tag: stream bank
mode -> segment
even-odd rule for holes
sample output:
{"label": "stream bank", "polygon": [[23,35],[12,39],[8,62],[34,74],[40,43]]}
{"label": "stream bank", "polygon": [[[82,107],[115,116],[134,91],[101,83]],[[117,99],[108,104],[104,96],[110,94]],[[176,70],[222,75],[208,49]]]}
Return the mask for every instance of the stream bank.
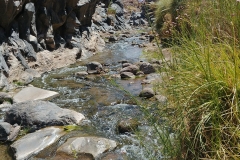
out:
{"label": "stream bank", "polygon": [[[5,140],[14,142],[8,142],[0,146],[0,149],[3,153],[0,158],[4,160],[13,159],[97,159],[105,160],[110,159],[149,159],[149,157],[153,157],[157,159],[161,159],[161,153],[154,150],[153,144],[157,145],[157,140],[153,133],[153,129],[146,119],[140,102],[146,98],[150,98],[150,103],[157,103],[157,99],[162,103],[166,103],[166,98],[156,93],[152,88],[154,83],[161,81],[161,76],[154,72],[161,67],[161,62],[157,60],[149,64],[142,54],[145,47],[152,49],[157,47],[152,42],[153,37],[149,32],[149,28],[136,27],[139,29],[130,29],[127,24],[136,25],[142,24],[147,25],[147,21],[144,20],[141,11],[127,16],[129,20],[126,24],[123,18],[123,7],[121,1],[114,1],[110,7],[115,10],[115,19],[105,15],[106,9],[106,3],[95,3],[95,1],[90,3],[90,6],[97,4],[96,10],[88,14],[93,14],[93,23],[90,28],[83,25],[76,29],[81,30],[81,36],[76,34],[65,44],[74,44],[69,49],[65,47],[50,51],[42,50],[36,54],[36,61],[33,61],[27,57],[27,61],[11,53],[5,59],[6,63],[11,65],[7,81],[5,76],[2,72],[2,82],[14,82],[12,87],[7,84],[3,84],[4,90],[11,91],[6,95],[2,95],[3,103],[0,107],[0,128],[9,135]],[[50,94],[49,90],[53,92],[53,96],[39,98],[39,94]],[[75,8],[73,12],[77,12],[84,8],[89,8],[87,1],[82,8]],[[46,46],[53,47],[55,43],[49,43],[49,38],[45,37]],[[81,42],[79,47],[74,45],[79,43],[73,40],[80,37]],[[36,93],[37,99],[32,98],[33,101],[23,101],[29,97],[34,97]],[[21,41],[16,34],[16,30],[14,30],[15,39],[20,43]],[[24,84],[29,84],[25,89],[27,92],[21,87]],[[81,22],[85,23],[84,17]],[[16,98],[17,94],[20,100]],[[5,124],[6,121],[11,124]],[[111,22],[107,22],[110,18]],[[126,31],[118,31],[123,29]],[[148,142],[143,146],[144,142]]]}
{"label": "stream bank", "polygon": [[[35,79],[31,85],[40,88],[57,92],[60,95],[50,101],[62,108],[73,110],[84,115],[86,119],[81,124],[66,132],[63,136],[59,135],[60,139],[49,144],[49,146],[36,154],[31,154],[32,159],[65,159],[74,158],[75,148],[70,155],[59,151],[61,146],[70,139],[76,137],[100,137],[115,141],[117,145],[110,149],[105,150],[103,154],[94,155],[94,159],[108,159],[108,157],[115,157],[115,159],[149,159],[145,148],[140,144],[146,140],[150,143],[155,143],[155,138],[152,133],[153,129],[148,124],[140,107],[130,95],[138,97],[143,88],[152,87],[151,80],[159,80],[160,76],[155,73],[136,75],[136,78],[124,79],[121,78],[121,70],[130,66],[140,66],[146,63],[146,59],[142,54],[143,50],[140,46],[148,44],[148,38],[142,38],[147,36],[137,33],[134,37],[128,38],[123,34],[119,40],[113,43],[107,43],[106,48],[103,52],[97,54],[87,59],[79,61],[72,65],[55,70],[50,72],[44,73],[42,77]],[[98,74],[88,74],[82,77],[81,72],[88,72],[86,65],[90,62],[97,62],[102,65],[104,73]],[[135,132],[137,129],[139,134],[144,135],[146,139],[140,140]],[[162,156],[157,152],[153,152],[151,156],[160,157]],[[76,150],[76,157],[82,157],[81,152],[78,154]],[[132,124],[129,126],[123,127],[126,124]],[[94,141],[90,140],[94,147]],[[151,64],[157,66],[161,66],[158,64]],[[90,158],[87,154],[85,157]],[[129,94],[123,91],[126,90]],[[106,152],[108,150],[111,152]]]}

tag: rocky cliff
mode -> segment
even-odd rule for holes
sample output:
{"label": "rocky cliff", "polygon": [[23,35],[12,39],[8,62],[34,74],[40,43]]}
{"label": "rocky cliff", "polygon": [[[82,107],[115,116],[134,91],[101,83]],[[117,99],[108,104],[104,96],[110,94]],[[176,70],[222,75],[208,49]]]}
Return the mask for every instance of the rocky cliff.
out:
{"label": "rocky cliff", "polygon": [[[102,49],[104,45],[104,41],[100,37],[98,33],[100,31],[106,31],[125,28],[123,13],[123,6],[120,0],[36,0],[0,0],[0,68],[1,72],[0,83],[0,88],[6,87],[9,82],[19,82],[27,83],[31,82],[34,77],[46,71],[72,63],[73,63],[82,56],[88,53],[95,52]],[[107,14],[109,8],[115,11],[111,14]]]}

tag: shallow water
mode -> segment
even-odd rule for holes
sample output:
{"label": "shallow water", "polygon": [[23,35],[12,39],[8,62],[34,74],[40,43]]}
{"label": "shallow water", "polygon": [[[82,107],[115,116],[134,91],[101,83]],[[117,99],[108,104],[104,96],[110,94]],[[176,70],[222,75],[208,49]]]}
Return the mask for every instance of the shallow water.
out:
{"label": "shallow water", "polygon": [[[118,154],[123,159],[135,160],[137,159],[142,160],[147,159],[145,153],[144,148],[140,144],[139,137],[134,134],[119,134],[116,129],[116,126],[119,121],[125,119],[133,118],[140,122],[139,131],[142,135],[146,135],[150,139],[152,139],[150,133],[152,127],[146,126],[147,122],[144,120],[144,116],[139,106],[137,106],[135,100],[130,97],[135,96],[139,94],[143,87],[141,83],[144,77],[131,80],[122,80],[118,78],[113,78],[112,75],[116,75],[121,67],[120,61],[126,60],[131,63],[135,63],[144,60],[142,53],[142,49],[136,46],[131,45],[132,41],[144,42],[135,37],[115,43],[106,44],[106,50],[91,57],[68,67],[62,68],[45,74],[40,78],[37,79],[31,84],[37,87],[58,92],[61,95],[51,100],[51,101],[61,107],[71,109],[81,113],[85,115],[89,121],[86,122],[86,125],[79,127],[75,130],[70,132],[64,136],[55,144],[44,150],[33,159],[51,159],[55,156],[55,152],[58,147],[70,137],[83,136],[99,136],[109,138],[117,141],[119,145],[116,150],[110,153]],[[86,70],[85,64],[91,61],[97,61],[104,65],[104,69],[107,69],[109,72],[103,75],[89,75],[86,79],[76,78],[74,73]],[[158,157],[161,155],[153,155]]]}

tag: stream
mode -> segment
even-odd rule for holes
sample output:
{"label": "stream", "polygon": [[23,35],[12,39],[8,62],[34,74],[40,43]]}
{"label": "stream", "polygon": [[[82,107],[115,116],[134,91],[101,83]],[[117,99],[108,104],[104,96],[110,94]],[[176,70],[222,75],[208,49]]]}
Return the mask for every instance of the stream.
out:
{"label": "stream", "polygon": [[[140,84],[145,77],[135,78],[137,79],[122,80],[117,76],[123,65],[119,62],[126,60],[131,63],[135,63],[141,61],[146,61],[142,54],[142,48],[140,48],[136,45],[132,45],[133,40],[134,41],[141,44],[147,42],[143,40],[140,40],[138,36],[135,37],[127,38],[114,43],[110,43],[106,44],[106,49],[102,52],[95,55],[85,60],[80,61],[73,65],[46,73],[41,78],[35,79],[32,83],[33,86],[58,92],[59,96],[50,101],[63,108],[71,109],[84,114],[87,120],[85,120],[83,125],[69,132],[65,135],[55,144],[42,151],[32,159],[38,160],[49,159],[54,159],[56,149],[70,137],[83,136],[95,136],[108,138],[118,142],[118,146],[114,151],[108,152],[98,159],[110,159],[105,157],[111,156],[117,160],[143,160],[151,159],[148,157],[153,157],[156,159],[161,159],[161,155],[158,151],[154,152],[154,148],[151,148],[153,143],[157,143],[157,141],[152,134],[153,130],[148,124],[144,117],[144,114],[139,106],[137,106],[135,101],[130,95],[135,96],[137,100],[141,101],[141,99],[137,97],[143,88],[151,84]],[[108,72],[104,74],[94,75],[88,75],[87,78],[79,78],[75,76],[75,73],[86,70],[85,64],[92,61],[96,61],[101,63]],[[118,133],[116,127],[118,122],[125,119],[133,119],[139,122],[138,131],[137,133]],[[5,146],[0,146],[0,150],[4,150],[7,147]],[[138,134],[145,138],[143,140]],[[7,155],[6,154],[5,159],[9,159]],[[144,147],[140,144],[145,143]]]}

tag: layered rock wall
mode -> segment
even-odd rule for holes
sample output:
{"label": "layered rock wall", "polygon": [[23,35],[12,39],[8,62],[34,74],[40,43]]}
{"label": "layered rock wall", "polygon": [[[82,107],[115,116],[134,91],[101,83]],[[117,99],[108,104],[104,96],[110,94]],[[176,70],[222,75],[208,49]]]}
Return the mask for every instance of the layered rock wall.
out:
{"label": "layered rock wall", "polygon": [[[38,62],[38,52],[43,52],[46,50],[53,51],[60,48],[77,48],[78,50],[74,50],[74,54],[76,55],[76,59],[79,58],[88,51],[93,52],[97,51],[103,48],[104,42],[99,36],[97,32],[100,31],[106,31],[119,28],[124,29],[123,8],[120,0],[113,0],[110,5],[110,0],[0,0],[0,68],[1,72],[0,83],[1,89],[7,81],[23,81],[23,83],[29,83],[29,75],[34,77],[37,73],[35,68],[39,68],[43,62]],[[107,15],[107,10],[111,4],[116,11],[115,15]],[[28,75],[24,78],[20,75]]]}

